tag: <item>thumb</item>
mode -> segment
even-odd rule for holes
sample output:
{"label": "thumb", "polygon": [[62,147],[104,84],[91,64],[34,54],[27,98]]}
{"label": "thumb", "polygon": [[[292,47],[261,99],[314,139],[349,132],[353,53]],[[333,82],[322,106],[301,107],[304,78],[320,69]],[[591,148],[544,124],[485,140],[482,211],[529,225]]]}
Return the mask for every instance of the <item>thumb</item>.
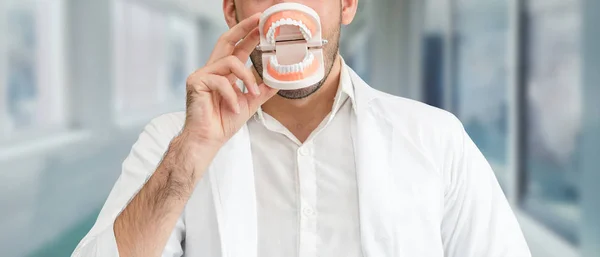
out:
{"label": "thumb", "polygon": [[252,96],[251,94],[245,94],[247,98],[250,111],[252,113],[256,112],[258,108],[271,98],[276,95],[276,93],[280,90],[272,88],[263,83],[259,84],[260,95],[256,96]]}

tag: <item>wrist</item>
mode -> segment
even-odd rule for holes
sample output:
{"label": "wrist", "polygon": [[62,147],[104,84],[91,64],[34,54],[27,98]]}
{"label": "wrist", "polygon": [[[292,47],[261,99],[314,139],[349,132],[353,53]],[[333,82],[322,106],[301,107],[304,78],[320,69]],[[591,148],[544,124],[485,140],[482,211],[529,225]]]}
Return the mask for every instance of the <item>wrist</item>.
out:
{"label": "wrist", "polygon": [[178,144],[190,150],[191,151],[206,154],[217,153],[224,144],[225,143],[217,140],[211,140],[201,136],[197,133],[195,133],[184,128],[173,140]]}
{"label": "wrist", "polygon": [[191,181],[195,182],[200,179],[212,161],[221,146],[221,145],[215,142],[208,142],[195,138],[188,133],[183,132],[172,139],[164,159],[164,162],[171,174],[180,175],[188,178],[192,178]]}

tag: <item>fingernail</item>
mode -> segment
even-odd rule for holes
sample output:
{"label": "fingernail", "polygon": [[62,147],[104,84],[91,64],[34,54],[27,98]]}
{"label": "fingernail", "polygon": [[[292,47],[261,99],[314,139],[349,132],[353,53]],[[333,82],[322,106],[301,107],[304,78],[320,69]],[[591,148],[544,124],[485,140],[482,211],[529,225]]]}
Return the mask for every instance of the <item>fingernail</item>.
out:
{"label": "fingernail", "polygon": [[236,104],[235,110],[234,110],[236,114],[240,114],[241,112],[241,106],[238,104],[240,103]]}
{"label": "fingernail", "polygon": [[254,84],[253,89],[254,87],[254,95],[258,96],[261,93],[259,88],[257,84]]}

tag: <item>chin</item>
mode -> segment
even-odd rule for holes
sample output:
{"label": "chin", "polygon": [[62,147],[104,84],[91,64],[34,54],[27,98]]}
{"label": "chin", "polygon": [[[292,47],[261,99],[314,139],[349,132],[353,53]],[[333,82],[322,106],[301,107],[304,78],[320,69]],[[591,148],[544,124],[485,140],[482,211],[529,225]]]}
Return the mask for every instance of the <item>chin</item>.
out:
{"label": "chin", "polygon": [[296,100],[297,99],[303,99],[308,97],[318,91],[321,87],[323,83],[322,84],[323,80],[321,82],[312,86],[305,88],[294,90],[279,90],[277,94],[282,97],[288,99]]}

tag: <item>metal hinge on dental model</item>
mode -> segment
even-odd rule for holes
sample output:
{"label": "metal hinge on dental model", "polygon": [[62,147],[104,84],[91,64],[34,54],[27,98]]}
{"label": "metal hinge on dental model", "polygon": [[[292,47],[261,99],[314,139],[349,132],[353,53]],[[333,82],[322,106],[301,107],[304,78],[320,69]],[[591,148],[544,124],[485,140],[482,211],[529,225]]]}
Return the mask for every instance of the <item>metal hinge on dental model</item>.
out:
{"label": "metal hinge on dental model", "polygon": [[[309,51],[311,49],[320,49],[329,42],[328,41],[328,40],[323,39],[320,46],[314,46],[308,47]],[[256,50],[263,52],[273,52],[276,50],[263,50],[260,44],[256,48]],[[303,39],[299,39],[301,40],[295,40],[277,41],[280,42],[285,42],[287,43],[297,41],[306,41]]]}

